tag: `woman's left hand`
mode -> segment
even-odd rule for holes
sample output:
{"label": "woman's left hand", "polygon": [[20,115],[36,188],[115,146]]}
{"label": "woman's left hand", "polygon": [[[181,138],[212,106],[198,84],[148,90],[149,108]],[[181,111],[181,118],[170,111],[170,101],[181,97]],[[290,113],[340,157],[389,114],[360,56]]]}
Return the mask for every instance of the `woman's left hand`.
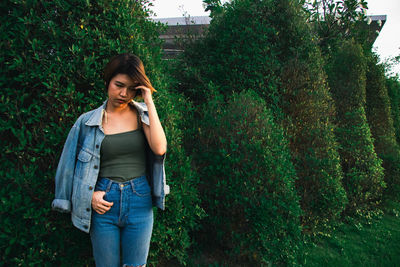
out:
{"label": "woman's left hand", "polygon": [[155,154],[160,155],[165,154],[166,150],[167,143],[164,131],[161,125],[154,103],[152,97],[151,90],[144,86],[140,85],[140,86],[135,87],[141,90],[142,94],[142,98],[143,98],[148,110],[149,121],[149,125],[143,124],[143,129],[146,137],[151,149]]}

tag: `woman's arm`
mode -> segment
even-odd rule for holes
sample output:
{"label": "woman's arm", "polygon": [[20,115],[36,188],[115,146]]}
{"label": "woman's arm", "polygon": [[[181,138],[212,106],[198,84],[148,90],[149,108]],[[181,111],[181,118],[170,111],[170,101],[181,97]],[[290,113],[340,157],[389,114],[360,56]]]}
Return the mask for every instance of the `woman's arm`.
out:
{"label": "woman's arm", "polygon": [[147,105],[149,118],[149,125],[143,124],[143,129],[150,147],[156,155],[162,155],[166,153],[167,144],[166,137],[158,116],[151,94],[150,89],[146,87],[142,86],[137,86],[142,90],[142,94],[145,104]]}
{"label": "woman's arm", "polygon": [[70,131],[66,140],[58,165],[55,178],[55,198],[52,202],[52,209],[61,212],[70,212],[72,207],[71,202],[72,191],[73,185],[73,179],[76,161],[77,150],[79,133],[80,129],[78,120],[73,126]]}

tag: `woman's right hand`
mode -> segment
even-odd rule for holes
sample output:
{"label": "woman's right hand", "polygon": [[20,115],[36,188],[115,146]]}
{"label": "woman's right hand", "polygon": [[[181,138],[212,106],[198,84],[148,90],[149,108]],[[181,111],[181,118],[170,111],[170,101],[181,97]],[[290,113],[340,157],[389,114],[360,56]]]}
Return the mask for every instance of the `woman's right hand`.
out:
{"label": "woman's right hand", "polygon": [[109,210],[113,204],[113,202],[109,202],[103,199],[104,195],[105,195],[105,191],[96,191],[93,193],[92,200],[92,208],[99,214],[103,214]]}

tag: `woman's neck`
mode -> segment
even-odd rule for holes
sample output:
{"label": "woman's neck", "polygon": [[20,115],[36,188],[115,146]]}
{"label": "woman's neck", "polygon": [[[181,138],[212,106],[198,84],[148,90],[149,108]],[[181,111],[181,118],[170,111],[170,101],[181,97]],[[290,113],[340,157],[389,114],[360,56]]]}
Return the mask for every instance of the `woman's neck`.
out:
{"label": "woman's neck", "polygon": [[112,105],[113,104],[109,101],[108,100],[106,107],[106,112],[108,113],[117,114],[121,114],[121,115],[125,113],[130,111],[130,108],[129,103],[125,104],[126,105],[121,105],[117,107]]}

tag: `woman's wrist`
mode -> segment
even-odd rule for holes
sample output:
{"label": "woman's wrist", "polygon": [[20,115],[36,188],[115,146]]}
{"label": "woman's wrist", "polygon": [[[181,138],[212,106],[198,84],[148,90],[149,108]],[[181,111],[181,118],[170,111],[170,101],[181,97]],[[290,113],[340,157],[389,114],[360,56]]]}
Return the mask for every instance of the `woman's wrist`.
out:
{"label": "woman's wrist", "polygon": [[145,104],[148,106],[150,105],[154,105],[154,103],[152,97],[151,96],[148,98],[144,99]]}

